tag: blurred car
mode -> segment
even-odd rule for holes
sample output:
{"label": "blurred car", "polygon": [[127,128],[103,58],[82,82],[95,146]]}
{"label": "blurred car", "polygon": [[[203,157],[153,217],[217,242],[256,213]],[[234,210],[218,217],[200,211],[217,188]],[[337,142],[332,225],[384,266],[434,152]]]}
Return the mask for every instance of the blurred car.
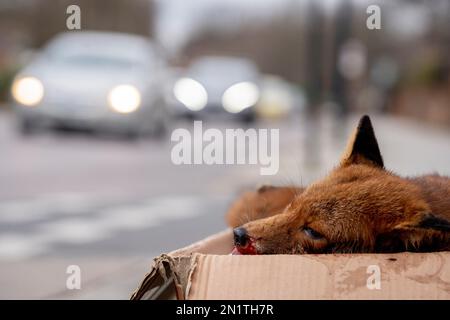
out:
{"label": "blurred car", "polygon": [[206,117],[209,115],[226,115],[247,122],[253,121],[256,114],[254,108],[258,102],[260,93],[259,82],[261,77],[257,67],[251,60],[243,58],[220,56],[206,56],[195,59],[192,63],[180,76],[175,82],[173,86],[173,93],[172,106],[176,114],[192,117]]}
{"label": "blurred car", "polygon": [[306,96],[301,87],[296,86],[277,75],[269,75],[267,74],[262,76],[260,100],[257,106],[256,111],[259,118],[272,119],[277,119],[289,117],[293,114],[298,114],[306,109]]}
{"label": "blurred car", "polygon": [[33,132],[37,127],[59,126],[71,128],[115,132],[133,137],[146,133],[158,134],[164,132],[168,115],[162,86],[165,80],[166,62],[156,46],[149,40],[141,36],[107,32],[86,32],[68,32],[57,36],[25,67],[16,76],[12,86],[12,96],[15,102],[15,109],[19,117],[20,128],[26,133]]}

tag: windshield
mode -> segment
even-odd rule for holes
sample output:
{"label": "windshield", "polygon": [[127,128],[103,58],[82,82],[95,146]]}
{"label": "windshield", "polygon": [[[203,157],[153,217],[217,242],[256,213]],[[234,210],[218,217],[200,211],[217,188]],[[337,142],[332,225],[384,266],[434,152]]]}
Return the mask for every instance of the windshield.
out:
{"label": "windshield", "polygon": [[87,67],[94,67],[123,68],[132,68],[140,64],[136,61],[134,61],[120,57],[116,57],[104,55],[85,53],[79,53],[77,54],[59,54],[61,55],[50,54],[49,57],[52,60],[57,63],[65,64],[69,64],[74,66]]}
{"label": "windshield", "polygon": [[217,76],[229,78],[250,78],[254,77],[257,73],[257,68],[251,63],[247,61],[242,59],[220,58],[205,58],[197,61],[192,65],[191,70],[191,74],[202,77],[212,77]]}
{"label": "windshield", "polygon": [[82,67],[115,68],[119,69],[130,68],[138,68],[145,64],[151,62],[154,57],[151,51],[146,49],[144,45],[137,45],[133,42],[125,41],[109,41],[93,38],[81,39],[77,38],[72,41],[68,41],[71,40],[66,38],[55,42],[48,46],[45,51],[45,57],[54,63]]}

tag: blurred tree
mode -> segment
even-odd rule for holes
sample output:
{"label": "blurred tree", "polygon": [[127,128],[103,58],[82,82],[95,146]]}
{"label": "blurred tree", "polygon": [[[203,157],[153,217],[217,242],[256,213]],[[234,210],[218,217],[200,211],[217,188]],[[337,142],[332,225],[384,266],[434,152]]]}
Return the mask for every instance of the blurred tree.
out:
{"label": "blurred tree", "polygon": [[34,46],[40,46],[57,33],[67,31],[66,22],[67,17],[66,10],[69,5],[78,5],[81,10],[81,30],[100,30],[115,31],[133,33],[151,36],[153,32],[153,2],[145,0],[124,1],[120,0],[37,0],[28,5],[25,11],[19,12],[16,18],[20,19],[28,33]]}
{"label": "blurred tree", "polygon": [[310,0],[307,7],[307,15],[306,40],[307,44],[305,49],[307,58],[306,71],[307,76],[306,87],[310,103],[309,104],[309,114],[314,113],[318,111],[319,106],[322,96],[323,83],[322,80],[322,54],[323,44],[324,20],[323,13],[318,4],[317,1]]}
{"label": "blurred tree", "polygon": [[332,65],[332,80],[330,94],[333,100],[336,102],[338,115],[342,116],[347,114],[349,110],[348,91],[348,86],[347,79],[343,77],[341,70],[339,70],[339,60],[342,48],[344,44],[350,37],[351,33],[352,11],[352,4],[347,0],[342,0],[339,4],[334,23],[334,37]]}
{"label": "blurred tree", "polygon": [[244,56],[253,59],[264,73],[277,74],[294,83],[302,84],[306,82],[305,51],[304,23],[298,17],[298,12],[295,16],[291,13],[299,8],[288,7],[282,13],[264,21],[259,20],[241,21],[238,28],[230,30],[215,27],[206,21],[197,34],[184,46],[181,64],[186,64],[194,58],[203,55],[223,55]]}

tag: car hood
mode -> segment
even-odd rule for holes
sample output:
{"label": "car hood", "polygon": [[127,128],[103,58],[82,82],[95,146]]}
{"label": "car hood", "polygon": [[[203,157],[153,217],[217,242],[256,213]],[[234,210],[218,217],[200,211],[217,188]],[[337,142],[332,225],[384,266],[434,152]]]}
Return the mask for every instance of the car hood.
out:
{"label": "car hood", "polygon": [[129,84],[133,85],[140,91],[144,90],[148,85],[149,77],[145,78],[142,70],[137,71],[133,70],[120,70],[100,68],[78,68],[67,65],[62,66],[46,63],[37,63],[27,66],[23,71],[19,73],[19,76],[32,76],[38,78],[43,83],[44,89],[44,99],[41,103],[58,105],[70,103],[74,104],[95,106],[104,105],[110,90],[116,86],[122,84]]}
{"label": "car hood", "polygon": [[223,94],[228,88],[237,83],[242,82],[249,81],[257,84],[257,77],[252,75],[235,77],[218,74],[213,75],[209,74],[192,74],[187,76],[194,79],[202,84],[207,92],[210,101],[214,103],[215,102],[220,102]]}

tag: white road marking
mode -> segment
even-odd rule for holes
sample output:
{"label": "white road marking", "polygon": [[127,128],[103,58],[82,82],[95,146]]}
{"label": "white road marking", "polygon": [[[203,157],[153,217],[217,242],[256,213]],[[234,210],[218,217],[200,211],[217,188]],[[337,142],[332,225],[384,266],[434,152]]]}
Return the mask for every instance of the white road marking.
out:
{"label": "white road marking", "polygon": [[43,220],[54,215],[65,215],[78,214],[88,212],[95,206],[95,201],[86,196],[81,194],[64,193],[62,194],[46,195],[41,197],[22,200],[8,201],[0,203],[0,223],[19,224],[41,220]]}
{"label": "white road marking", "polygon": [[[121,231],[130,231],[154,227],[170,221],[184,219],[196,216],[203,212],[202,208],[208,203],[206,199],[200,197],[180,196],[167,197],[145,200],[135,204],[129,204],[98,209],[98,202],[89,201],[79,195],[59,195],[57,196],[27,200],[22,202],[18,201],[0,204],[0,224],[5,223],[17,225],[29,222],[35,222],[31,231],[18,231],[0,235],[0,260],[25,259],[50,251],[53,245],[60,243],[79,245],[90,243],[106,239]],[[58,220],[44,221],[48,217],[58,216]],[[86,214],[73,216],[72,213],[82,213]]]}
{"label": "white road marking", "polygon": [[93,221],[83,218],[72,218],[46,223],[38,228],[40,232],[49,236],[49,242],[56,243],[84,244],[101,240],[111,235],[110,231],[94,220]]}
{"label": "white road marking", "polygon": [[0,236],[0,259],[9,260],[20,260],[24,259],[43,253],[47,250],[46,246],[34,241],[33,237],[27,237],[26,235],[12,234],[5,234]]}

